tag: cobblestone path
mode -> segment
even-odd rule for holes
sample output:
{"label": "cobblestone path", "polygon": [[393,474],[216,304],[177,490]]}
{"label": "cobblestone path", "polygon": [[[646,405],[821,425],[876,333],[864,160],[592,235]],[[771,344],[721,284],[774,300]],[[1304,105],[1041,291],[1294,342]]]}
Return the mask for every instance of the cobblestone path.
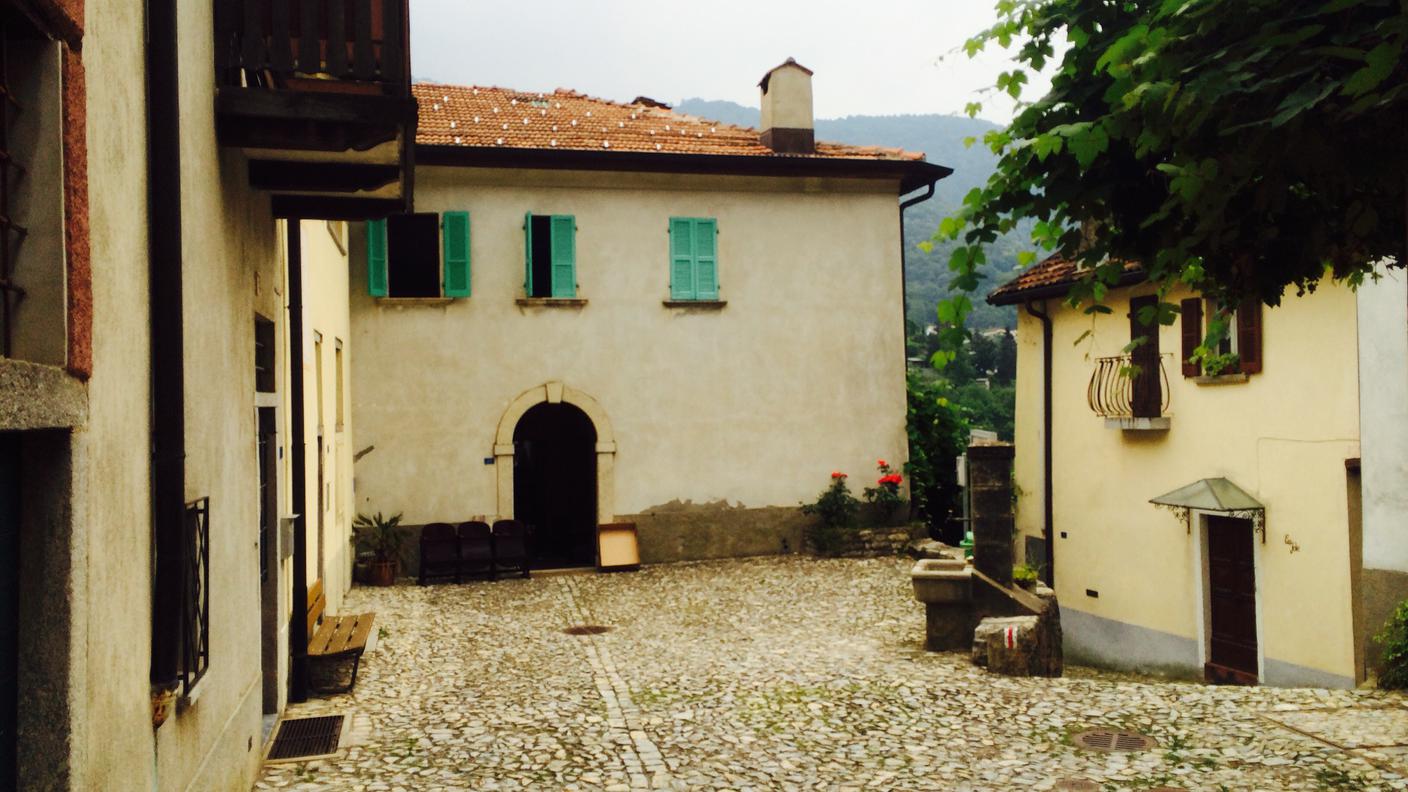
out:
{"label": "cobblestone path", "polygon": [[[993,790],[1021,789],[1352,790],[1407,789],[1404,748],[1387,744],[1408,735],[1408,704],[1401,696],[1372,692],[1211,687],[1072,669],[1060,680],[1011,679],[989,675],[960,656],[922,652],[923,610],[911,597],[906,561],[780,558],[651,567],[636,573],[548,577],[427,587],[356,588],[346,609],[374,610],[385,633],[365,659],[355,692],[291,707],[289,716],[341,712],[354,716],[351,743],[330,760],[266,765],[258,789],[398,790],[793,789]],[[1096,727],[1121,728],[1152,736],[1159,746],[1135,753],[1102,753],[1075,748],[1070,735]],[[612,628],[598,635],[569,635],[564,629],[585,623]]]}

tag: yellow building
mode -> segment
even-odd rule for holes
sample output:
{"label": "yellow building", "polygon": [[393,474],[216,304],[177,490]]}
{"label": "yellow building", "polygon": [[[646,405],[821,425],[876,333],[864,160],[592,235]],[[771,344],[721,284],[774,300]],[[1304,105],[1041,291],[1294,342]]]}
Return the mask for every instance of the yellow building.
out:
{"label": "yellow building", "polygon": [[646,98],[622,105],[563,90],[542,95],[495,88],[421,84],[414,215],[394,216],[355,235],[351,325],[358,361],[352,388],[360,446],[375,449],[356,463],[358,511],[403,512],[408,525],[516,517],[533,527],[534,556],[541,565],[593,565],[597,524],[636,522],[644,562],[784,552],[801,544],[800,502],[813,500],[832,470],[869,471],[880,456],[901,465],[906,457],[904,343],[899,197],[950,172],[904,151],[814,142],[810,71],[789,60],[763,77],[761,132],[679,114]]}
{"label": "yellow building", "polygon": [[[1400,271],[1357,292],[1327,281],[1310,295],[1287,298],[1279,307],[1238,306],[1215,372],[1187,363],[1216,307],[1183,289],[1165,296],[1182,311],[1174,325],[1148,327],[1129,317],[1158,299],[1134,266],[1105,300],[1114,313],[1090,316],[1062,300],[1078,273],[1072,263],[1053,257],[992,292],[989,303],[1018,306],[1018,390],[1016,416],[1018,527],[1028,563],[1048,570],[1060,599],[1068,659],[1109,666],[1241,682],[1348,687],[1363,680],[1372,657],[1367,636],[1382,622],[1382,602],[1367,617],[1359,588],[1364,559],[1360,511],[1361,379],[1361,325],[1403,330],[1404,285]],[[1127,357],[1128,343],[1145,338]]]}

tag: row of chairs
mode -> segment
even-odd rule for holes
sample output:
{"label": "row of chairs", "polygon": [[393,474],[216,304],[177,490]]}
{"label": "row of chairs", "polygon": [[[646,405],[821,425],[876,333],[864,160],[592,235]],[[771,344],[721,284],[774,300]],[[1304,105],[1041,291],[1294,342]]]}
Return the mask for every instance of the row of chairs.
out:
{"label": "row of chairs", "polygon": [[423,527],[420,540],[420,568],[418,581],[421,586],[436,579],[447,579],[458,583],[467,578],[482,577],[491,580],[497,579],[500,572],[516,572],[525,578],[529,576],[529,561],[526,526],[516,519],[497,520],[492,527],[484,521],[471,521],[453,525],[446,523],[430,523]]}

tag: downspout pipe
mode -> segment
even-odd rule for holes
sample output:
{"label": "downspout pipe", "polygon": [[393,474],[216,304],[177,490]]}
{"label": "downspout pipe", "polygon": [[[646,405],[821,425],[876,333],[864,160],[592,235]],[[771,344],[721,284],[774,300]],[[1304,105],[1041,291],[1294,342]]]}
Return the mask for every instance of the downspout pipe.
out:
{"label": "downspout pipe", "polygon": [[1046,584],[1054,589],[1055,583],[1054,554],[1053,457],[1053,413],[1052,409],[1053,393],[1053,339],[1052,322],[1043,300],[1041,309],[1036,308],[1034,302],[1029,301],[1024,305],[1027,313],[1042,323],[1043,449],[1043,534],[1045,549]]}
{"label": "downspout pipe", "polygon": [[902,302],[901,309],[903,349],[906,373],[908,365],[907,343],[908,337],[907,310],[907,253],[908,249],[905,239],[905,209],[930,199],[935,193],[937,179],[928,182],[927,187],[924,193],[915,197],[899,202],[900,241],[901,245],[901,270]]}
{"label": "downspout pipe", "polygon": [[161,687],[174,686],[179,672],[182,637],[181,603],[185,545],[181,538],[185,517],[185,479],[183,286],[180,102],[177,39],[177,0],[149,0],[147,7],[146,76],[148,120],[148,170],[149,304],[151,339],[151,414],[152,439],[151,486],[154,549],[151,683]]}
{"label": "downspout pipe", "polygon": [[290,464],[292,471],[291,502],[298,511],[294,518],[292,566],[292,610],[289,634],[291,661],[289,697],[291,702],[302,702],[308,699],[307,613],[308,609],[306,509],[306,449],[304,361],[303,270],[301,258],[301,219],[292,216],[286,222],[289,310],[289,379],[291,410]]}

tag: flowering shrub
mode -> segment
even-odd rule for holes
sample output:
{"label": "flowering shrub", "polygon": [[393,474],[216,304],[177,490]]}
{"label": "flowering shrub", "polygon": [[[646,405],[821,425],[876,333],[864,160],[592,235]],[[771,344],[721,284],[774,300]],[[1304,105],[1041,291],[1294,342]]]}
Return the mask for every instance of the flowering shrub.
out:
{"label": "flowering shrub", "polygon": [[899,487],[903,480],[903,476],[891,468],[884,459],[878,459],[877,464],[877,470],[881,474],[877,481],[877,485],[873,487],[866,487],[862,492],[867,503],[878,504],[887,511],[892,511],[904,502],[899,491]]}
{"label": "flowering shrub", "polygon": [[847,474],[835,470],[831,475],[831,485],[820,494],[816,502],[802,505],[802,513],[819,517],[820,522],[813,534],[813,541],[818,554],[833,555],[843,550],[845,534],[854,527],[859,503],[851,493],[847,484]]}

